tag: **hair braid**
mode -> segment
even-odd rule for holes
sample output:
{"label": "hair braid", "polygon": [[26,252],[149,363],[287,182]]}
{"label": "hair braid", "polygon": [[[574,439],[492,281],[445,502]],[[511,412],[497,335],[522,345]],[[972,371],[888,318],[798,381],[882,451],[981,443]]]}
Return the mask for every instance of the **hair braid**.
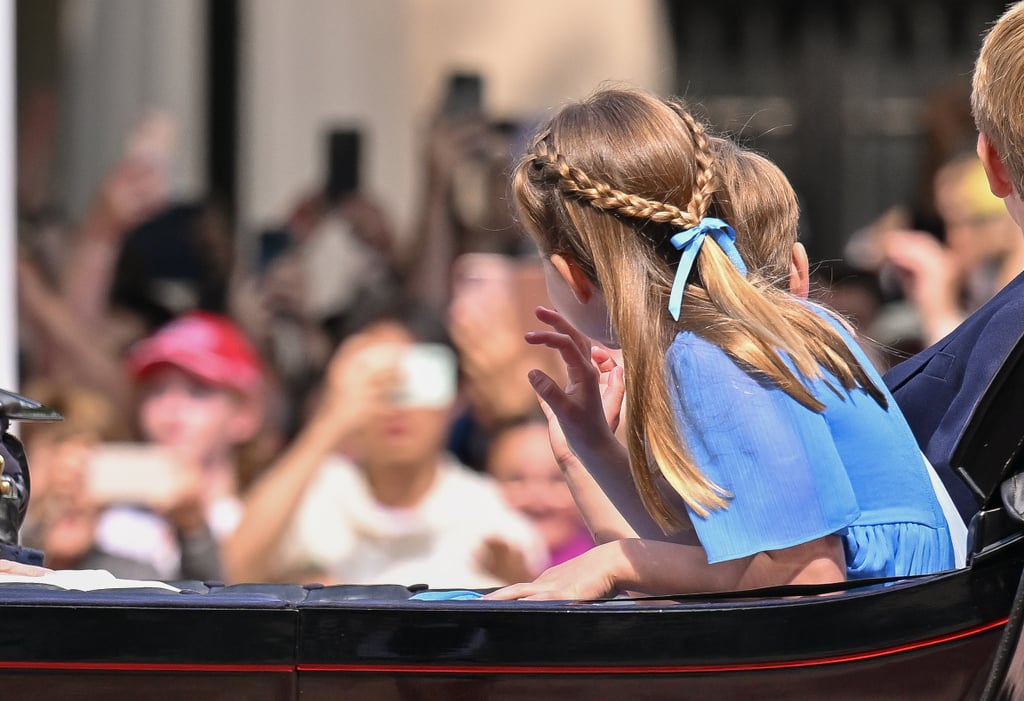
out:
{"label": "hair braid", "polygon": [[694,182],[694,186],[688,207],[689,211],[697,221],[704,217],[709,209],[715,190],[715,159],[710,139],[705,128],[683,105],[671,100],[666,103],[681,119],[690,131],[693,137],[694,147],[694,156],[697,166]]}
{"label": "hair braid", "polygon": [[601,182],[594,180],[579,168],[568,163],[563,155],[551,152],[547,143],[541,139],[535,146],[533,151],[526,159],[534,168],[557,180],[559,188],[564,193],[574,195],[598,209],[605,210],[620,216],[669,224],[682,228],[692,227],[699,222],[699,216],[668,203],[649,199],[621,191]]}

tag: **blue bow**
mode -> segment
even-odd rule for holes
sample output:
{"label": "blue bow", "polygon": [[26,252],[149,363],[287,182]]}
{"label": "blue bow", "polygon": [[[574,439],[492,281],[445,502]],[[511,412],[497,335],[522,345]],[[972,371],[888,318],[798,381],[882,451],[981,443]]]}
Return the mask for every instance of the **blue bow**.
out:
{"label": "blue bow", "polygon": [[678,265],[671,292],[668,308],[674,319],[678,322],[685,286],[697,254],[709,234],[727,255],[741,274],[746,274],[747,269],[735,245],[736,234],[733,228],[720,219],[705,217],[695,226],[672,236],[670,240],[674,247],[682,252]]}

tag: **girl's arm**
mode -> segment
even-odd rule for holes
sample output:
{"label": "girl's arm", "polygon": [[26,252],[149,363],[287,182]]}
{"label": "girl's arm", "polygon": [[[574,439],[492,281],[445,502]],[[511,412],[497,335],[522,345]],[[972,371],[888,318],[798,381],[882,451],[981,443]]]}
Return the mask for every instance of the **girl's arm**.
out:
{"label": "girl's arm", "polygon": [[526,338],[529,343],[547,346],[558,351],[566,364],[568,383],[564,389],[543,372],[535,370],[528,375],[547,418],[552,449],[577,504],[592,535],[598,544],[626,538],[647,538],[677,540],[696,544],[696,539],[685,540],[690,533],[667,537],[649,515],[638,495],[631,476],[627,451],[615,436],[625,390],[622,370],[607,349],[595,345],[555,311],[538,307],[536,314],[539,320],[550,325],[552,330],[530,332]]}
{"label": "girl's arm", "polygon": [[845,580],[845,563],[842,544],[838,536],[829,536],[785,549],[763,552],[739,559],[710,564],[702,547],[647,539],[624,539],[600,545],[571,560],[549,569],[532,582],[505,587],[484,597],[490,599],[566,600],[603,598],[625,591],[657,596],[695,592],[738,591],[769,586],[838,582]]}
{"label": "girl's arm", "polygon": [[542,400],[542,406],[548,417],[553,450],[564,477],[587,526],[596,543],[600,544],[625,538],[644,538],[666,539],[666,535],[648,514],[636,491],[629,469],[628,455],[624,446],[612,435],[603,437],[581,452],[586,457],[582,459],[567,448],[560,450],[555,446],[559,443],[565,445],[558,422],[547,403]]}

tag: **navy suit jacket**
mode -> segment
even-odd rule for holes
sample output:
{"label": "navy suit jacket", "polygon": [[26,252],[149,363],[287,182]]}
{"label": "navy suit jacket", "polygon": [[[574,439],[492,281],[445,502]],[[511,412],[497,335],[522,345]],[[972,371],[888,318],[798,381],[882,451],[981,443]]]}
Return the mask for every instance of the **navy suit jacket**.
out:
{"label": "navy suit jacket", "polygon": [[1022,273],[942,340],[899,364],[885,374],[884,379],[911,427],[923,451],[933,465],[967,524],[978,509],[978,500],[950,465],[950,459],[974,410],[995,374],[1024,332],[1024,273]]}

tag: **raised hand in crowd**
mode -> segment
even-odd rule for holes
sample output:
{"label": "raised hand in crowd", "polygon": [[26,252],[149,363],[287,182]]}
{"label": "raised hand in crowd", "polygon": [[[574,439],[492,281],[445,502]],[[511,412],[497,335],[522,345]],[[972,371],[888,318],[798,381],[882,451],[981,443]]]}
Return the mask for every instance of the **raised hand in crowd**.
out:
{"label": "raised hand in crowd", "polygon": [[165,114],[155,113],[143,119],[128,136],[121,157],[106,177],[74,238],[70,255],[62,275],[64,296],[72,312],[85,327],[95,330],[101,329],[106,317],[108,298],[119,253],[125,237],[131,230],[157,213],[168,204],[170,193],[170,169],[172,164],[175,138],[173,121]]}
{"label": "raised hand in crowd", "polygon": [[960,296],[964,272],[954,254],[930,233],[910,230],[893,230],[883,234],[881,249],[886,260],[896,272],[907,300],[913,305],[919,316],[923,341],[927,346],[936,341],[957,326],[963,319]]}

